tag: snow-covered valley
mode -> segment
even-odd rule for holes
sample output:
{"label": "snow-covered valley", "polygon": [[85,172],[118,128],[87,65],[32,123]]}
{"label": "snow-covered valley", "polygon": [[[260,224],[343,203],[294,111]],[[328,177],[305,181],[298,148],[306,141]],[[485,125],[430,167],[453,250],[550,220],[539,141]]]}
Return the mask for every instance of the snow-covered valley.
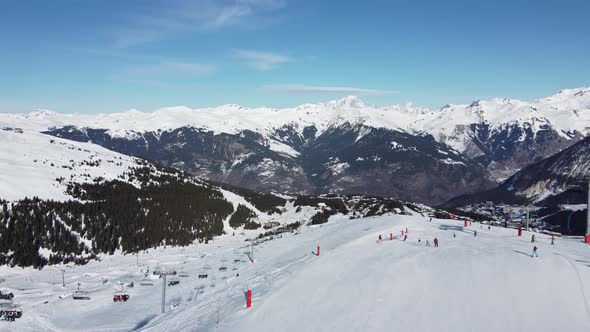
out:
{"label": "snow-covered valley", "polygon": [[[157,248],[138,256],[128,255],[103,256],[101,262],[93,261],[84,266],[54,266],[39,270],[1,267],[0,272],[6,281],[1,286],[15,294],[14,301],[24,311],[23,317],[12,323],[2,322],[0,331],[369,331],[521,331],[587,331],[590,327],[590,247],[575,239],[557,239],[554,246],[546,235],[536,234],[540,257],[532,258],[531,233],[525,232],[519,239],[515,230],[476,224],[464,228],[461,221],[430,219],[417,216],[385,216],[351,220],[334,220],[321,226],[303,226],[297,234],[290,233],[254,246],[254,264],[246,254],[251,250],[245,239],[251,235],[225,235],[206,245],[202,244],[181,248]],[[180,284],[166,288],[166,313],[160,314],[162,279],[153,279],[154,286],[139,286],[148,268],[187,273],[189,277],[178,277]],[[127,302],[113,303],[113,292],[132,281],[136,287],[125,289],[131,297]],[[79,286],[91,296],[90,300],[73,300],[71,295]],[[252,308],[246,309],[245,293],[249,288],[253,293]],[[425,246],[427,240],[431,245],[435,237],[441,242],[438,248]],[[401,231],[407,228],[409,232],[406,242],[401,240]],[[65,287],[62,287],[61,269],[65,270]],[[318,244],[322,248],[318,257],[314,253]],[[377,244],[378,234],[386,240]],[[206,279],[197,278],[199,274],[208,274]],[[397,237],[389,241],[390,232]]]}

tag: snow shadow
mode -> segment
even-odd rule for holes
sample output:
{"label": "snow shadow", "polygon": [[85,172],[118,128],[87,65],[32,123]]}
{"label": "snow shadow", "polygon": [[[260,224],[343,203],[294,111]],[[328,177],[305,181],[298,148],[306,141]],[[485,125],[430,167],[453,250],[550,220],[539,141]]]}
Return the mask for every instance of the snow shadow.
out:
{"label": "snow shadow", "polygon": [[152,319],[156,317],[156,315],[154,314],[148,316],[139,322],[131,331],[137,331],[139,330],[148,324]]}
{"label": "snow shadow", "polygon": [[518,253],[524,255],[528,257],[529,257],[533,256],[531,254],[516,250],[513,250],[513,252]]}

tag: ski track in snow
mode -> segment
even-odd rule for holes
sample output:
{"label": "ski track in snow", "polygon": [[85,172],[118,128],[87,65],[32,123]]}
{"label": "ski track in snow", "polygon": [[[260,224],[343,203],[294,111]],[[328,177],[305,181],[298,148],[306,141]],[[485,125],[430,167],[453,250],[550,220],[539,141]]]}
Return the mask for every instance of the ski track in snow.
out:
{"label": "ski track in snow", "polygon": [[569,258],[559,253],[553,253],[564,259],[570,264],[572,268],[576,275],[579,285],[580,289],[580,293],[583,299],[584,304],[589,321],[590,319],[590,308],[586,294],[584,283],[581,277],[578,269],[576,264]]}
{"label": "ski track in snow", "polygon": [[[537,236],[541,258],[531,258],[530,233],[524,232],[521,238],[516,237],[516,230],[493,227],[490,231],[473,226],[464,229],[460,221],[440,220],[409,216],[382,216],[362,219],[333,221],[320,226],[303,226],[298,234],[289,234],[254,246],[255,263],[250,263],[246,253],[251,249],[244,235],[225,235],[209,243],[182,248],[158,248],[139,255],[139,267],[133,255],[106,256],[99,262],[92,262],[84,266],[50,266],[40,270],[0,267],[0,274],[7,279],[0,287],[15,292],[15,301],[23,308],[24,316],[13,323],[0,322],[0,331],[351,331],[557,331],[590,331],[590,315],[587,300],[590,296],[590,269],[577,258],[589,256],[590,247],[571,239],[558,239],[554,247],[541,235]],[[156,280],[154,286],[139,286],[147,266],[152,271],[156,266],[190,273],[178,286],[167,287],[167,313],[160,314],[161,280]],[[131,297],[127,303],[112,303],[112,294],[123,281],[135,283],[135,287],[127,289]],[[76,301],[69,297],[60,299],[59,295],[72,294],[78,283],[90,293],[91,301]],[[407,226],[409,230],[408,241],[388,241],[390,232],[397,236]],[[245,291],[253,290],[253,308],[245,309]],[[435,236],[440,240],[440,248],[425,247],[425,240],[432,242]],[[61,286],[61,268],[65,269],[66,287]],[[320,257],[312,254],[318,244],[322,247]],[[375,243],[379,233],[387,240],[380,244]],[[198,273],[208,273],[208,279],[197,279]],[[228,268],[225,272],[218,270],[223,266]]]}

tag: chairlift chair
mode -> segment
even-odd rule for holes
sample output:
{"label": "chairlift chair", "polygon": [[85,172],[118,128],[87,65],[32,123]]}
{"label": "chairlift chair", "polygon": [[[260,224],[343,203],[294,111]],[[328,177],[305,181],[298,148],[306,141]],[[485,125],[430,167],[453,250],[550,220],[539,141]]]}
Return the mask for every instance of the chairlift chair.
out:
{"label": "chairlift chair", "polygon": [[17,318],[21,318],[23,314],[23,312],[20,306],[11,304],[8,306],[4,306],[0,307],[0,318],[1,316],[3,320],[8,320],[13,321]]}
{"label": "chairlift chair", "polygon": [[77,290],[73,293],[72,298],[75,300],[89,300],[91,299],[86,290]]}
{"label": "chairlift chair", "polygon": [[116,302],[126,302],[130,297],[128,293],[123,291],[118,291],[120,292],[115,292],[113,296],[113,301]]}
{"label": "chairlift chair", "polygon": [[142,286],[153,286],[154,284],[154,283],[151,279],[147,278],[146,278],[144,279],[140,282],[141,287]]}

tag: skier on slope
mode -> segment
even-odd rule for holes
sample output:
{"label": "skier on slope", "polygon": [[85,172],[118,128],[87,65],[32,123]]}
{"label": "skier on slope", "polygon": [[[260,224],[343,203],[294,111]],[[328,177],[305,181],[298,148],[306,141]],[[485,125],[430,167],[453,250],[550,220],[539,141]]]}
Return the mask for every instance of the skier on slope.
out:
{"label": "skier on slope", "polygon": [[478,236],[477,235],[477,231],[475,229],[474,231],[474,237]]}
{"label": "skier on slope", "polygon": [[533,234],[531,238],[531,243],[534,243],[535,241],[535,235]]}
{"label": "skier on slope", "polygon": [[429,240],[426,241],[426,246],[429,247],[431,246]]}
{"label": "skier on slope", "polygon": [[407,239],[407,233],[406,233],[403,240],[405,242]]}
{"label": "skier on slope", "polygon": [[456,238],[456,234],[454,232],[453,234],[453,238]]}
{"label": "skier on slope", "polygon": [[555,239],[553,235],[552,234],[551,241],[551,245],[552,245],[556,244],[554,242]]}
{"label": "skier on slope", "polygon": [[488,230],[491,230],[491,226],[489,224],[488,226]]}
{"label": "skier on slope", "polygon": [[533,257],[538,257],[537,249],[539,249],[535,246],[534,245],[532,257],[535,258]]}
{"label": "skier on slope", "polygon": [[434,247],[438,247],[438,240],[435,236],[434,243]]}

